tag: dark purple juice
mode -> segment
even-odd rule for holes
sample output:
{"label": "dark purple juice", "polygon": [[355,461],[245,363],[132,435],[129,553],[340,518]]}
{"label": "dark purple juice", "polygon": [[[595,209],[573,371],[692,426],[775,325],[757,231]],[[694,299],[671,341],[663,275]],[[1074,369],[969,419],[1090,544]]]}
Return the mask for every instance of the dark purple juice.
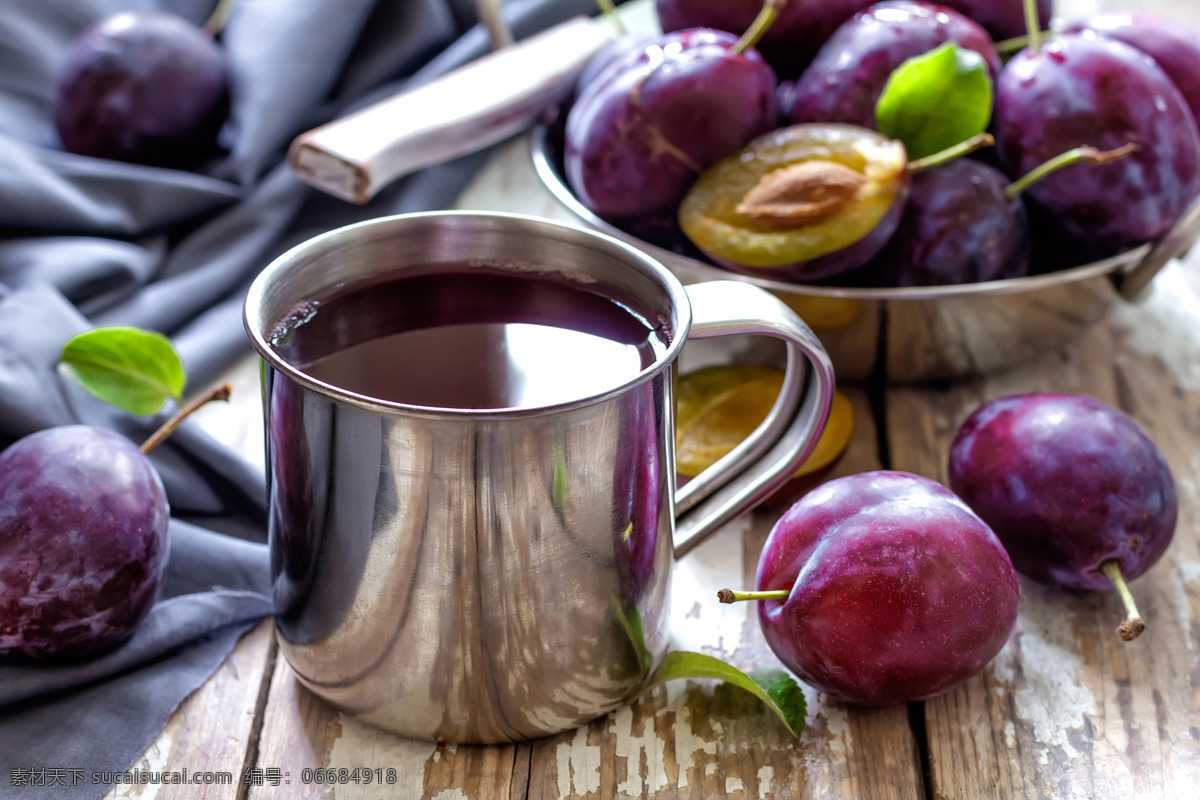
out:
{"label": "dark purple juice", "polygon": [[617,388],[654,363],[669,341],[663,325],[653,326],[645,319],[588,284],[463,266],[373,283],[304,303],[278,328],[271,342],[285,360],[322,382],[370,398],[428,407],[489,410],[540,407],[576,400]]}

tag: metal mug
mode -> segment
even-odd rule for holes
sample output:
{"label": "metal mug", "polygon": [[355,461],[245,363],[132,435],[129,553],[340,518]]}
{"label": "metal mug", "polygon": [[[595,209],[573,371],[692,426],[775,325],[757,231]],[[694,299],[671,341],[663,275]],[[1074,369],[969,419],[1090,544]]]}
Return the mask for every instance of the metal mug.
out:
{"label": "metal mug", "polygon": [[[715,282],[686,288],[654,259],[611,237],[544,220],[503,214],[436,212],[377,219],[326,233],[292,249],[265,268],[249,289],[243,319],[261,358],[270,507],[270,548],[279,646],[301,683],[340,710],[386,729],[417,738],[475,743],[510,742],[554,734],[601,716],[636,694],[650,665],[667,647],[671,562],[784,482],[811,451],[826,420],[835,383],[829,358],[809,329],[787,306],[764,290],[740,282]],[[283,359],[271,340],[281,327],[303,323],[305,303],[336,288],[463,262],[501,270],[532,271],[579,282],[665,324],[669,343],[649,367],[613,390],[548,407],[482,411],[426,408],[364,397],[314,379]],[[688,339],[762,333],[785,342],[788,373],[776,407],[751,438],[677,492],[675,483],[673,391],[677,357]]]}

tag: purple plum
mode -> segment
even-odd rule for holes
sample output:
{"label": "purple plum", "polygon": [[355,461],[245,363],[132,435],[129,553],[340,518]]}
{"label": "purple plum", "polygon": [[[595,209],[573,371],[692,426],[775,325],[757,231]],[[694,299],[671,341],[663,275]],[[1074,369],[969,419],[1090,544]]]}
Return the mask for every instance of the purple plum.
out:
{"label": "purple plum", "polygon": [[215,152],[217,135],[228,113],[228,78],[225,57],[210,37],[187,21],[171,14],[155,12],[128,12],[112,16],[86,29],[71,45],[58,79],[54,116],[62,144],[69,152],[88,156],[164,166],[185,166]]}
{"label": "purple plum", "polygon": [[577,97],[590,84],[597,79],[611,67],[618,65],[618,69],[629,66],[640,58],[646,46],[654,42],[659,37],[649,34],[626,34],[608,43],[588,62],[577,79],[575,92]]}
{"label": "purple plum", "polygon": [[689,30],[660,36],[644,48],[636,61],[607,69],[582,91],[566,121],[565,174],[580,200],[600,216],[612,221],[673,212],[693,181],[707,166],[777,125],[778,111],[775,74],[753,47],[737,54],[733,50],[738,38],[721,31]]}
{"label": "purple plum", "polygon": [[[1023,36],[1028,32],[1025,17],[1023,0],[941,0],[941,4],[960,13],[982,25],[995,40],[1002,40]],[[1052,13],[1052,0],[1038,0],[1039,20],[1042,30],[1046,30],[1050,24]]]}
{"label": "purple plum", "polygon": [[[759,44],[758,49],[781,77],[795,77],[802,72],[836,28],[855,13],[872,4],[870,0],[790,0],[781,11],[778,18]],[[763,7],[763,0],[657,0],[657,11],[662,29],[667,32],[699,27],[718,29],[739,35],[748,29]]]}
{"label": "purple plum", "polygon": [[998,153],[1010,174],[1023,174],[1059,154],[1086,144],[1107,151],[1133,142],[1139,150],[1122,160],[1102,166],[1073,166],[1051,175],[1030,189],[1029,195],[1059,218],[1065,229],[1076,236],[1117,247],[1142,243],[1166,231],[1200,190],[1200,132],[1178,89],[1150,57],[1128,45],[1087,31],[1053,38],[1044,43],[1037,54],[1028,49],[1015,56],[1002,71],[996,90],[995,124]]}
{"label": "purple plum", "polygon": [[168,505],[159,474],[139,448],[115,432],[78,425],[52,428],[27,436],[0,453],[0,655],[36,660],[70,660],[92,657],[112,648],[129,637],[160,596],[168,555]]}
{"label": "purple plum", "polygon": [[790,112],[794,122],[843,122],[876,129],[875,107],[891,73],[908,59],[924,54],[950,41],[983,55],[994,81],[1002,66],[987,32],[976,23],[958,13],[931,3],[912,0],[888,0],[868,7],[840,26],[822,48],[796,84]]}
{"label": "purple plum", "polygon": [[835,479],[807,494],[782,516],[769,535],[759,560],[756,584],[759,591],[788,591],[787,600],[761,599],[758,609],[762,630],[772,650],[800,679],[844,702],[878,706],[899,704],[939,695],[974,675],[999,652],[1009,636],[1017,616],[1019,585],[1012,564],[995,534],[959,498],[932,480],[904,472],[878,471]]}
{"label": "purple plum", "polygon": [[987,402],[967,418],[953,439],[949,460],[950,487],[998,534],[1018,571],[1040,582],[1074,589],[1102,591],[1113,587],[1100,565],[1114,559],[1127,580],[1143,575],[1162,555],[1173,537],[1177,514],[1177,494],[1172,474],[1161,452],[1139,425],[1126,414],[1088,396],[1054,393],[1037,393],[1004,397]]}
{"label": "purple plum", "polygon": [[1200,35],[1175,22],[1145,15],[1118,12],[1098,14],[1087,18],[1068,27],[1067,32],[1090,30],[1107,37],[1122,41],[1151,56],[1179,89],[1195,120],[1200,124]]}
{"label": "purple plum", "polygon": [[1003,173],[978,161],[959,159],[911,176],[908,203],[896,233],[881,254],[863,269],[873,284],[895,286],[928,286],[972,283],[1020,277],[1028,272],[1029,241],[1027,216],[1021,197],[1010,199],[1006,192],[1011,183]]}

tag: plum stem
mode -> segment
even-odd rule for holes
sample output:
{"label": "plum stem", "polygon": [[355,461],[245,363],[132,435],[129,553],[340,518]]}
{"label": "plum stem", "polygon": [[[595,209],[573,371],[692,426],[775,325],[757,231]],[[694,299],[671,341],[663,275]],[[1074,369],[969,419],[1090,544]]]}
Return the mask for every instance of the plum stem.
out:
{"label": "plum stem", "polygon": [[233,7],[238,0],[219,0],[214,10],[201,29],[210,37],[214,37],[223,29],[231,14]]}
{"label": "plum stem", "polygon": [[1008,186],[1004,191],[1009,201],[1013,201],[1035,183],[1062,168],[1074,164],[1100,165],[1122,158],[1140,149],[1139,145],[1131,142],[1119,148],[1108,151],[1101,151],[1095,148],[1086,146],[1067,151],[1037,167]]}
{"label": "plum stem", "polygon": [[189,416],[202,406],[213,401],[225,401],[229,399],[232,389],[231,384],[222,384],[190,402],[169,419],[158,429],[141,445],[140,449],[143,454],[147,454],[161,443]]}
{"label": "plum stem", "polygon": [[1126,618],[1117,629],[1119,635],[1125,641],[1131,641],[1139,636],[1145,630],[1145,624],[1139,612],[1133,597],[1120,570],[1120,566],[1117,560],[1107,560],[1101,564],[1100,568],[1113,584],[1125,607],[1126,613]]}
{"label": "plum stem", "polygon": [[609,20],[616,30],[618,34],[622,36],[627,34],[627,28],[617,14],[615,4],[610,0],[595,0],[603,15]]}
{"label": "plum stem", "polygon": [[717,594],[721,603],[729,604],[741,601],[764,600],[786,600],[791,593],[786,590],[764,591],[739,591],[728,589],[720,589]]}
{"label": "plum stem", "polygon": [[986,147],[994,144],[994,139],[991,134],[984,132],[977,135],[945,150],[908,163],[906,172],[913,174],[938,166]]}
{"label": "plum stem", "polygon": [[1042,39],[1041,23],[1039,17],[1037,0],[1024,0],[1024,6],[1028,36],[1028,46],[1034,56],[1040,55]]}
{"label": "plum stem", "polygon": [[756,45],[770,28],[786,5],[787,0],[765,0],[763,7],[756,18],[730,51],[735,54],[739,54]]}
{"label": "plum stem", "polygon": [[500,0],[476,0],[477,14],[482,24],[488,32],[494,52],[514,44],[514,40],[511,31],[503,19]]}
{"label": "plum stem", "polygon": [[[1030,45],[1030,37],[1027,34],[995,42],[994,49],[998,55],[1008,55],[1022,50]],[[1054,30],[1045,30],[1039,32],[1042,39],[1054,35]]]}

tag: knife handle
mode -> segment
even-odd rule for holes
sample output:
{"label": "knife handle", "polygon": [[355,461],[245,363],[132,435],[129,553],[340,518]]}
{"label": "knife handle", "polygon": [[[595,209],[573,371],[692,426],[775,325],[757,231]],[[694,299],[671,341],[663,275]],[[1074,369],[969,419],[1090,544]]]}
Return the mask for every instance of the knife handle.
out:
{"label": "knife handle", "polygon": [[615,35],[611,26],[580,16],[470,63],[419,87],[403,92],[298,136],[289,148],[289,160],[295,173],[306,183],[347,201],[363,204],[393,180],[422,168],[475,152],[510,137],[532,124],[551,106],[567,98],[585,64]]}

